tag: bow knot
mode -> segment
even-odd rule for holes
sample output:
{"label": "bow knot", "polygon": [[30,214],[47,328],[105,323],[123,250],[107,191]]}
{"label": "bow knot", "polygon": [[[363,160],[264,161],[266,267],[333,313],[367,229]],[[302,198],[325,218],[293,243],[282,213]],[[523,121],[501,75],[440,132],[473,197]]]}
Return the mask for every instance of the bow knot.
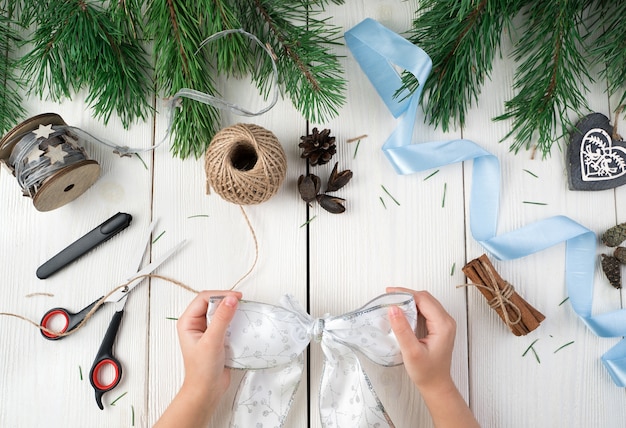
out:
{"label": "bow knot", "polygon": [[316,343],[320,343],[322,340],[324,330],[325,326],[325,319],[323,318],[318,318],[313,321],[313,322],[311,330],[311,334],[310,334],[312,338]]}
{"label": "bow knot", "polygon": [[[394,427],[359,361],[359,353],[377,364],[388,367],[402,364],[402,356],[387,316],[389,306],[397,305],[415,329],[417,310],[412,295],[407,293],[389,293],[378,297],[355,311],[334,317],[327,314],[320,318],[312,318],[293,297],[288,295],[282,298],[279,306],[242,300],[230,325],[225,339],[226,363],[227,367],[247,370],[235,397],[231,427],[249,427],[261,423],[265,426],[283,427],[304,369],[304,351],[311,341],[320,342],[325,358],[324,368],[320,386],[320,416],[323,427],[354,427],[363,428],[371,426]],[[207,316],[209,322],[221,298],[210,300]]]}

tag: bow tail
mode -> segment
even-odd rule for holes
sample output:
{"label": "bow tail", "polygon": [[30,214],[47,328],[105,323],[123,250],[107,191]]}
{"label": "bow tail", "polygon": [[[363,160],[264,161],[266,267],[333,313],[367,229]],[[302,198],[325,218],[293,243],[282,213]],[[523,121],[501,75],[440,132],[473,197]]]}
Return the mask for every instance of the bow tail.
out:
{"label": "bow tail", "polygon": [[364,371],[357,356],[348,346],[335,342],[329,343],[322,338],[322,347],[326,357],[321,381],[319,401],[321,422],[323,427],[352,427],[356,428],[377,427],[395,428],[392,422],[375,392],[370,380]]}
{"label": "bow tail", "polygon": [[233,416],[230,424],[230,428],[248,428],[256,426],[260,423],[265,427],[280,428],[284,426],[285,421],[301,379],[304,366],[303,354],[301,354],[288,364],[259,370],[247,370],[241,382],[236,396],[233,403]]}

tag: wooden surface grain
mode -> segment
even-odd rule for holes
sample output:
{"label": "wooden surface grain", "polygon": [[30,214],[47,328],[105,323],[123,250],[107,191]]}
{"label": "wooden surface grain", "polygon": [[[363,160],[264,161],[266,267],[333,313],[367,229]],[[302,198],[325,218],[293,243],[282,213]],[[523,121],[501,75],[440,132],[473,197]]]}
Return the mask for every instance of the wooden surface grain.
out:
{"label": "wooden surface grain", "polygon": [[[612,382],[599,357],[619,340],[595,337],[566,303],[564,244],[508,263],[492,260],[496,269],[521,295],[547,317],[540,327],[526,336],[514,337],[476,289],[456,287],[467,282],[460,267],[485,252],[469,231],[472,161],[443,167],[430,178],[431,171],[405,176],[396,175],[379,148],[397,124],[345,46],[336,47],[347,77],[347,102],[335,120],[319,124],[306,122],[287,100],[280,101],[268,114],[252,119],[223,114],[223,126],[241,122],[257,123],[275,133],[286,151],[288,174],[278,194],[261,205],[244,207],[258,241],[258,262],[252,274],[237,287],[247,299],[274,303],[285,293],[293,294],[315,317],[354,310],[393,285],[429,290],[458,322],[452,368],[453,378],[483,427],[623,427],[626,416],[626,393]],[[102,167],[101,177],[84,195],[55,211],[37,212],[30,199],[22,197],[14,178],[3,168],[0,172],[0,257],[4,279],[0,292],[0,311],[14,312],[38,322],[45,311],[56,306],[78,310],[131,275],[139,238],[153,219],[159,219],[156,234],[162,236],[150,246],[146,260],[155,258],[184,238],[187,245],[156,272],[198,289],[228,289],[250,268],[256,256],[253,237],[239,208],[206,191],[202,159],[173,159],[166,144],[137,158],[120,158],[101,145],[86,148]],[[114,352],[125,368],[120,385],[105,395],[105,411],[97,409],[87,374],[113,312],[111,308],[101,309],[81,331],[61,341],[45,341],[35,327],[15,318],[0,317],[0,427],[123,426],[152,426],[182,384],[184,372],[173,318],[180,316],[194,294],[160,279],[148,279],[129,298]],[[514,62],[505,55],[498,60],[477,104],[470,109],[466,127],[445,134],[423,123],[420,110],[414,134],[414,143],[463,137],[470,139],[497,156],[501,164],[499,234],[553,215],[563,214],[599,233],[626,219],[624,188],[593,193],[568,191],[564,154],[556,148],[549,160],[531,159],[529,152],[510,153],[507,141],[500,143],[512,123],[491,121],[513,95]],[[330,128],[337,139],[339,169],[352,169],[355,178],[336,194],[346,200],[346,213],[334,216],[313,203],[309,209],[297,193],[297,177],[307,171],[296,144],[313,127]],[[157,97],[154,119],[125,130],[115,119],[107,126],[92,119],[81,95],[60,104],[25,98],[28,115],[56,111],[70,124],[121,145],[146,148],[164,138],[168,123],[165,101]],[[365,362],[365,369],[397,427],[433,426],[428,412],[402,367],[384,368]],[[36,279],[35,269],[55,253],[118,211],[133,214],[131,227],[45,281]],[[401,33],[409,29],[415,2],[355,0],[344,6],[328,6],[328,18],[346,31],[368,16]],[[285,427],[321,427],[316,407],[323,357],[319,344],[311,343],[307,377],[300,386]],[[221,79],[219,85],[224,97],[251,108],[265,105],[248,80]],[[609,286],[597,263],[594,294],[594,314],[621,308],[621,293]],[[590,108],[609,115],[617,100],[609,100],[602,80],[591,86]],[[232,384],[210,426],[226,428],[240,373],[234,373]],[[325,181],[334,162],[311,170]],[[346,140],[365,134],[358,147]],[[38,291],[54,295],[25,297]],[[525,350],[534,342],[535,355]]]}

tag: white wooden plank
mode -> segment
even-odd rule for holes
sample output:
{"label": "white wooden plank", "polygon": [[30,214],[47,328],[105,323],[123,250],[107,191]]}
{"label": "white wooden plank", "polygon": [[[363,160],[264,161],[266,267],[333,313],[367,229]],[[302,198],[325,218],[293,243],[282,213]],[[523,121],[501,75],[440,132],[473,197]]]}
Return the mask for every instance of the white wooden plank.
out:
{"label": "white wooden plank", "polygon": [[[386,285],[428,290],[440,300],[458,322],[458,331],[452,369],[454,379],[464,395],[468,398],[465,294],[454,287],[464,281],[459,269],[464,262],[463,185],[462,169],[458,166],[441,168],[439,173],[425,181],[432,171],[406,176],[397,176],[381,151],[381,146],[397,124],[348,50],[341,48],[348,80],[348,102],[336,120],[319,126],[330,128],[337,137],[338,151],[336,157],[341,169],[350,168],[354,173],[354,179],[337,195],[346,199],[346,213],[339,215],[328,214],[316,205],[311,209],[311,216],[318,216],[310,223],[311,237],[311,308],[313,316],[321,316],[325,313],[338,314],[355,309],[385,291]],[[368,374],[382,402],[396,426],[432,426],[432,421],[420,396],[402,367],[387,369],[364,362]],[[328,14],[347,31],[367,17],[374,18],[396,32],[402,33],[410,29],[415,3],[386,1],[373,3],[364,1],[330,9]],[[319,346],[313,346],[311,367],[312,409],[318,409],[317,391],[323,359]],[[418,118],[413,142],[457,138],[461,135],[444,135],[423,124]],[[345,140],[366,133],[368,138],[362,140],[355,157],[355,143],[347,144]],[[332,163],[312,170],[325,180],[332,167]],[[396,205],[380,186],[385,187],[401,205]],[[311,426],[320,427],[319,417],[314,413]],[[451,276],[453,264],[457,268]]]}
{"label": "white wooden plank", "polygon": [[[28,198],[22,197],[16,181],[4,168],[0,174],[2,201],[0,205],[0,227],[4,230],[0,248],[5,284],[0,291],[1,311],[16,313],[38,322],[45,311],[56,306],[79,310],[123,281],[132,270],[129,260],[138,250],[134,244],[149,222],[151,174],[136,158],[120,158],[101,146],[88,146],[86,151],[101,164],[102,172],[100,178],[87,192],[65,206],[51,212],[37,212]],[[137,423],[141,419],[145,406],[146,350],[145,346],[147,311],[140,302],[147,299],[147,288],[140,288],[130,297],[115,348],[115,354],[122,363],[124,372],[121,383],[104,397],[105,412],[97,408],[87,375],[113,313],[112,307],[103,308],[79,333],[57,342],[44,340],[35,327],[17,319],[0,318],[0,333],[4,338],[0,347],[0,358],[3,381],[0,385],[0,425],[5,426],[131,426],[133,405]],[[107,126],[92,120],[80,95],[74,101],[58,104],[26,98],[25,103],[29,116],[50,111],[60,114],[69,125],[76,126],[96,136],[125,145],[146,146],[151,142],[150,125],[137,125],[127,132],[115,119]],[[129,228],[63,270],[45,280],[36,279],[35,270],[40,264],[111,216],[119,211],[130,213],[134,218]],[[24,297],[33,292],[53,293],[54,297]],[[124,392],[128,393],[113,408],[108,404]]]}
{"label": "white wooden plank", "polygon": [[[334,122],[311,125],[331,128],[338,139],[340,169],[352,168],[355,179],[337,194],[346,198],[347,213],[335,217],[314,205],[310,212],[311,256],[310,291],[307,296],[306,281],[306,211],[296,189],[296,179],[306,169],[296,145],[307,126],[287,100],[259,119],[243,119],[226,114],[223,123],[255,122],[275,132],[285,147],[290,170],[282,189],[271,201],[246,209],[259,240],[259,262],[250,278],[240,285],[245,298],[273,303],[285,292],[293,293],[303,304],[309,301],[313,316],[351,311],[382,292],[388,284],[431,290],[457,320],[458,330],[452,370],[455,381],[484,427],[569,426],[621,427],[625,418],[624,391],[614,386],[598,358],[618,340],[596,338],[582,323],[564,300],[564,244],[517,261],[493,263],[499,272],[548,318],[537,331],[524,338],[513,337],[476,291],[454,288],[465,281],[460,269],[466,261],[484,252],[471,237],[465,217],[468,209],[472,164],[452,165],[425,181],[430,172],[404,177],[395,175],[379,148],[396,124],[348,51],[341,46],[348,82],[348,103]],[[198,289],[228,287],[247,271],[254,258],[253,241],[238,208],[215,195],[205,196],[202,160],[175,160],[164,145],[153,154],[142,155],[148,169],[136,158],[119,158],[101,146],[86,149],[103,167],[103,175],[87,193],[66,206],[47,213],[37,212],[5,169],[0,172],[0,226],[3,232],[0,248],[5,284],[0,290],[0,311],[15,312],[37,321],[53,305],[79,309],[120,282],[131,270],[138,240],[152,218],[161,218],[157,233],[166,232],[151,248],[154,258],[184,237],[189,244],[158,271]],[[44,340],[35,328],[19,320],[0,317],[0,370],[4,376],[0,386],[0,426],[131,426],[133,412],[136,426],[151,426],[171,400],[184,379],[174,322],[194,295],[160,279],[139,287],[130,298],[115,350],[126,371],[119,387],[105,395],[106,411],[96,409],[87,373],[113,312],[104,308],[80,333],[56,343]],[[527,152],[516,156],[508,152],[508,142],[497,144],[511,124],[490,122],[512,95],[513,64],[507,58],[494,66],[493,82],[487,82],[477,108],[471,109],[464,135],[497,155],[501,161],[503,190],[498,231],[504,232],[552,215],[565,214],[600,234],[618,221],[623,223],[624,189],[592,193],[568,191],[563,155],[555,150],[551,160],[529,160]],[[402,367],[384,369],[364,363],[375,388],[397,426],[431,426],[430,416]],[[46,281],[39,281],[34,274],[38,264],[119,210],[135,216],[131,228]],[[80,98],[59,104],[29,99],[25,101],[30,115],[54,110],[70,124],[123,145],[147,146],[153,142],[151,123],[137,125],[127,132],[115,120],[107,127],[94,120]],[[329,7],[328,16],[346,30],[369,16],[400,33],[409,28],[415,4],[387,0]],[[317,398],[322,362],[321,349],[312,344],[311,385],[302,382],[286,427],[307,427],[307,405],[311,404],[310,426],[318,427]],[[620,308],[620,293],[609,286],[597,264],[594,313]],[[263,105],[246,81],[221,80],[223,95],[248,106]],[[234,373],[232,383],[211,425],[226,426],[234,394],[242,373]],[[457,133],[445,135],[418,122],[415,142],[458,137]],[[593,86],[592,109],[610,114],[602,82]],[[157,142],[164,134],[167,119],[160,101],[155,133]],[[534,339],[541,364],[524,351]],[[332,164],[311,170],[325,181]],[[366,133],[358,149],[344,140]],[[53,292],[54,297],[23,297],[30,292]],[[399,207],[381,190],[383,184],[400,203]],[[544,206],[522,204],[524,200],[548,203]],[[107,404],[126,391],[115,407]],[[554,354],[558,347],[573,340],[573,344]],[[446,188],[445,206],[441,208],[444,184]],[[601,244],[597,252],[610,251]]]}
{"label": "white wooden plank", "polygon": [[[515,337],[504,325],[476,290],[469,290],[469,330],[472,408],[483,427],[569,426],[597,426],[612,427],[623,426],[625,396],[623,390],[615,386],[600,361],[600,356],[616,343],[617,339],[601,339],[592,334],[577,317],[568,303],[560,304],[567,295],[564,281],[565,245],[561,244],[543,252],[513,261],[493,263],[501,275],[515,286],[520,294],[545,315],[546,319],[539,328],[525,337]],[[492,122],[491,118],[504,112],[504,101],[513,97],[512,82],[515,64],[511,59],[496,60],[491,81],[485,85],[477,107],[471,110],[463,134],[497,156],[501,162],[502,180],[498,232],[502,233],[550,216],[562,214],[597,232],[614,224],[614,191],[592,192],[577,192],[568,190],[565,154],[554,147],[551,158],[542,161],[540,153],[531,161],[529,152],[520,152],[517,156],[508,151],[509,142],[497,143],[510,130],[511,122]],[[595,274],[594,314],[620,308],[619,293],[612,289],[599,271],[599,262]],[[591,86],[590,108],[603,112],[608,108],[604,85],[600,82]],[[468,260],[478,256],[485,251],[472,239],[468,239]],[[472,164],[466,168],[466,196],[469,203]],[[540,364],[530,350],[523,358],[523,353],[534,340]],[[571,341],[575,343],[555,353],[556,349]],[[507,40],[504,44],[505,57],[511,50]],[[522,201],[542,202],[545,206],[526,204]],[[538,176],[534,178],[527,170]]]}
{"label": "white wooden plank", "polygon": [[[239,207],[222,199],[217,194],[205,195],[204,159],[190,159],[183,161],[173,158],[163,146],[155,154],[154,217],[161,219],[161,229],[166,232],[154,246],[154,254],[158,256],[163,246],[185,238],[189,241],[178,257],[177,263],[171,266],[167,274],[197,289],[229,289],[249,270],[256,256],[253,239]],[[295,185],[299,173],[297,143],[305,128],[305,122],[288,101],[280,101],[269,113],[256,118],[244,118],[225,113],[222,117],[224,126],[241,122],[254,123],[273,131],[284,147],[288,161],[287,177],[278,193],[265,203],[244,207],[258,239],[259,251],[258,263],[249,277],[237,287],[246,299],[276,304],[280,296],[286,293],[292,294],[302,302],[306,302],[306,230],[299,227],[306,220],[304,203],[300,204]],[[178,317],[193,298],[192,294],[160,281],[153,281],[151,289],[150,348],[149,423],[154,423],[169,403],[182,383],[184,371],[175,331],[175,323],[165,317]],[[247,80],[222,79],[220,91],[225,98],[253,110],[265,106],[264,102]],[[211,426],[227,426],[231,413],[232,402],[242,373],[233,373],[231,385],[213,419]],[[303,380],[285,426],[294,427],[307,426],[306,403],[307,384]],[[157,139],[162,138],[167,125],[162,103],[157,123]],[[208,217],[187,218],[195,215],[207,215]]]}

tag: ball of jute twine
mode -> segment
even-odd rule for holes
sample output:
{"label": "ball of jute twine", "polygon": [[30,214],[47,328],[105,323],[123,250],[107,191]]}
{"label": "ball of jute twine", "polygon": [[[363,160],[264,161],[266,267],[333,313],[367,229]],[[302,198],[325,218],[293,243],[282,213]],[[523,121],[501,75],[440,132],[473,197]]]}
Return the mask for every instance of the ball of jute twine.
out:
{"label": "ball of jute twine", "polygon": [[224,199],[239,205],[250,205],[259,204],[266,201],[277,193],[286,175],[287,163],[285,152],[277,138],[272,132],[260,126],[252,124],[237,124],[223,129],[216,134],[210,144],[205,154],[205,168],[208,194],[211,188]]}

